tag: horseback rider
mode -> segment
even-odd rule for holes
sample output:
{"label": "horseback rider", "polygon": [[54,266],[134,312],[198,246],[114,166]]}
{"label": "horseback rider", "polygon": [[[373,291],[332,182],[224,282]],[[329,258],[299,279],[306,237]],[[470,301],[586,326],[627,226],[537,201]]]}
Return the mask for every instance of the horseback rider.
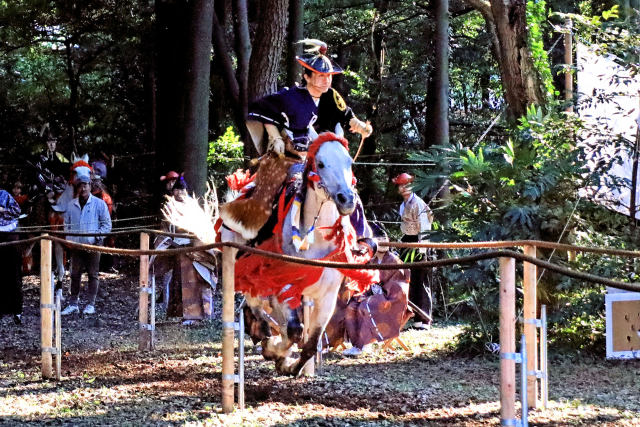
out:
{"label": "horseback rider", "polygon": [[[299,42],[308,46],[303,55],[295,58],[304,69],[302,85],[284,89],[253,102],[249,107],[247,127],[259,153],[263,155],[255,180],[256,188],[251,196],[222,206],[219,214],[226,225],[247,239],[253,239],[270,216],[274,199],[284,180],[299,177],[304,170],[306,155],[309,145],[319,133],[327,131],[342,135],[342,129],[348,125],[352,133],[360,133],[364,139],[372,133],[371,125],[358,119],[338,92],[331,87],[333,75],[340,74],[344,71],[326,55],[327,45],[319,40],[307,39]],[[263,147],[265,129],[268,143],[265,151]]]}

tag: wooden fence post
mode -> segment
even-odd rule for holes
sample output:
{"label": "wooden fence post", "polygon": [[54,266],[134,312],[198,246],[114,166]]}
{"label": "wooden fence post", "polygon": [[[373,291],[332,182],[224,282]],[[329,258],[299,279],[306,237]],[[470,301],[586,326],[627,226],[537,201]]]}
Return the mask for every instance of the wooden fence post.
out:
{"label": "wooden fence post", "polygon": [[[149,322],[149,313],[148,309],[150,292],[148,271],[149,271],[149,255],[140,255],[140,271],[139,284],[140,288],[139,297],[139,350],[151,350],[153,347],[153,339],[154,331],[151,330]],[[140,233],[140,250],[149,250],[149,234],[145,233]]]}
{"label": "wooden fence post", "polygon": [[[537,318],[537,269],[536,265],[524,261],[523,265],[524,311],[523,309],[524,326],[524,333],[526,341],[527,366],[522,368],[527,370],[527,399],[529,407],[533,408],[537,407],[538,390],[537,385],[538,381],[536,376],[528,374],[537,370],[537,327],[535,322]],[[524,248],[525,255],[536,258],[536,246],[526,245]]]}
{"label": "wooden fence post", "polygon": [[224,247],[222,252],[223,264],[222,303],[222,323],[223,325],[222,334],[222,408],[224,413],[229,413],[233,411],[234,405],[234,331],[235,287],[234,280],[235,260],[237,249],[230,247]]}
{"label": "wooden fence post", "polygon": [[[310,306],[312,301],[308,296],[303,296],[303,321],[304,325],[303,332],[303,341],[306,345],[309,339],[309,329],[310,323],[311,311],[314,307]],[[311,358],[305,365],[303,369],[304,375],[309,376],[314,376],[315,372],[315,358]]]}
{"label": "wooden fence post", "polygon": [[500,309],[499,322],[500,352],[500,401],[501,407],[500,412],[502,425],[516,425],[511,423],[515,422],[515,366],[516,362],[515,357],[515,325],[516,321],[515,310],[515,260],[512,258],[499,258],[500,274],[499,305]]}
{"label": "wooden fence post", "polygon": [[[52,323],[53,315],[53,299],[52,288],[51,265],[51,252],[52,244],[51,240],[45,239],[40,240],[41,253],[40,280],[41,278],[40,289],[40,306],[41,328],[41,344],[42,378],[53,378],[52,352],[53,348],[52,344],[53,340],[53,327]],[[48,235],[43,233],[43,237]]]}

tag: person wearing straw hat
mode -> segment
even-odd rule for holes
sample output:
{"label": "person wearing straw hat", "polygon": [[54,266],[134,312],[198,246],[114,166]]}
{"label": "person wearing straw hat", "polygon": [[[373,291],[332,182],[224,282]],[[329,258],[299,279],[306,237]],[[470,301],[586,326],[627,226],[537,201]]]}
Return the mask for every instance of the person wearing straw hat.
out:
{"label": "person wearing straw hat", "polygon": [[[91,194],[91,178],[89,172],[82,169],[77,170],[74,185],[77,196],[68,205],[64,217],[65,232],[74,233],[94,233],[98,234],[110,232],[112,225],[107,206],[105,202]],[[82,313],[88,315],[95,313],[95,303],[99,285],[98,274],[100,258],[100,252],[90,252],[80,249],[71,249],[71,293],[69,305],[62,311],[61,315],[67,315],[79,312],[79,301],[80,283],[82,272],[86,270],[89,278],[88,289],[88,302]],[[66,239],[76,243],[95,245],[102,245],[105,236],[70,236]]]}
{"label": "person wearing straw hat", "polygon": [[[404,199],[399,209],[401,220],[401,230],[404,234],[401,242],[416,243],[424,241],[424,233],[430,230],[433,219],[433,213],[427,204],[412,190],[413,176],[407,173],[402,173],[391,180],[398,188],[398,192]],[[409,294],[410,301],[423,311],[430,318],[414,322],[413,326],[417,329],[428,329],[432,321],[432,295],[430,283],[426,276],[424,269],[411,269],[411,276]],[[417,250],[413,248],[408,248],[401,253],[401,258],[406,262],[416,262],[425,259],[426,250]]]}
{"label": "person wearing straw hat", "polygon": [[295,58],[303,68],[303,78],[302,85],[284,89],[255,101],[250,105],[246,125],[257,150],[262,157],[255,182],[256,187],[252,194],[245,198],[222,205],[219,213],[225,225],[249,240],[254,238],[270,216],[272,203],[282,184],[287,178],[292,179],[299,177],[304,169],[304,163],[309,145],[321,132],[330,131],[342,136],[344,128],[348,127],[352,133],[359,133],[364,139],[372,133],[371,125],[358,119],[339,93],[331,87],[333,76],[342,73],[342,69],[327,56],[327,44],[316,39],[306,39],[298,42],[306,46],[304,54]]}

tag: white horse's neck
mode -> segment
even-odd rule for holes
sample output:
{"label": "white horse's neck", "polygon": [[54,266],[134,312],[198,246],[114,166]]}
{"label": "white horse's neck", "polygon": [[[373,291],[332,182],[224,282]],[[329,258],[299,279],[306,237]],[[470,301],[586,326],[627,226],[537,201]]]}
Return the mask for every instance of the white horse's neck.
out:
{"label": "white horse's neck", "polygon": [[340,216],[334,202],[328,196],[324,190],[315,185],[311,188],[308,188],[305,199],[303,208],[304,218],[304,223],[303,225],[305,232],[315,225],[314,235],[315,245],[326,246],[334,245],[333,243],[325,240],[324,238],[330,231],[326,227],[330,227],[334,225],[336,221]]}

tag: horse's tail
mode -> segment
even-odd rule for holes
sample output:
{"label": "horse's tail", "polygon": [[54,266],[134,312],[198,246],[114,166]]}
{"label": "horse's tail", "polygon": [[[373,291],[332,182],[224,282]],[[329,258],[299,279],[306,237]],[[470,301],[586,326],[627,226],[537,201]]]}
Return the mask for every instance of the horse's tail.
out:
{"label": "horse's tail", "polygon": [[201,241],[205,244],[214,243],[216,239],[216,235],[214,226],[219,216],[217,195],[214,186],[208,184],[208,190],[204,198],[203,206],[202,207],[197,199],[186,195],[181,202],[169,196],[167,202],[163,208],[163,213],[165,217],[169,222],[177,227],[193,234]]}

